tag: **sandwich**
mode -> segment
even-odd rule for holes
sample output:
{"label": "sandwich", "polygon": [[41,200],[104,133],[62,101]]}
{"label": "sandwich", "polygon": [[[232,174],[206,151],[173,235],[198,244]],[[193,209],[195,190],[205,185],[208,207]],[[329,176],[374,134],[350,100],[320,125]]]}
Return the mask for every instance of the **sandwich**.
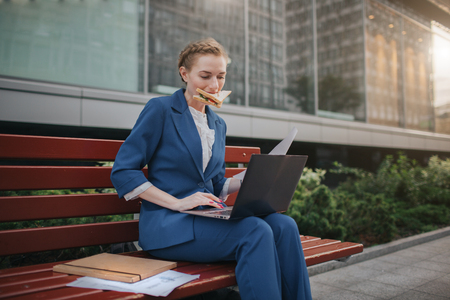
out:
{"label": "sandwich", "polygon": [[228,96],[231,92],[232,91],[221,91],[215,94],[210,94],[198,88],[195,90],[200,94],[198,95],[194,95],[193,97],[194,99],[209,105],[213,105],[219,108],[221,107],[223,102]]}

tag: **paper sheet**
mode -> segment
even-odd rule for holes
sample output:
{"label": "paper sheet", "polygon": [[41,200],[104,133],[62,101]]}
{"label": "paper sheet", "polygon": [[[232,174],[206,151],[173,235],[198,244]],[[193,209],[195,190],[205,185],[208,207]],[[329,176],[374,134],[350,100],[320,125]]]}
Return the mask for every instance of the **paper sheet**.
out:
{"label": "paper sheet", "polygon": [[[293,127],[291,131],[289,133],[278,145],[273,148],[269,154],[270,155],[286,155],[286,154],[296,135],[298,131],[296,127]],[[238,180],[243,180],[245,176],[246,170],[243,171],[233,176],[233,178],[240,179]]]}
{"label": "paper sheet", "polygon": [[66,286],[85,288],[120,291],[121,292],[127,292],[147,294],[152,296],[165,297],[171,293],[175,288],[193,280],[198,279],[201,275],[191,275],[178,272],[172,270],[168,270],[159,274],[137,282],[135,283],[127,283],[96,278],[90,277],[82,277],[68,284]]}

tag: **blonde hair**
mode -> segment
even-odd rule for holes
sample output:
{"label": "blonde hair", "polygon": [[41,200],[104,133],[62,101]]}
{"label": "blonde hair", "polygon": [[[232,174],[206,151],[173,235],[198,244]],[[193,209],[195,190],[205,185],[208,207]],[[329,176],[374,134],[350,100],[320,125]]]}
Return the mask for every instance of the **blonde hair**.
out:
{"label": "blonde hair", "polygon": [[[222,45],[212,38],[208,38],[189,43],[180,53],[178,61],[178,69],[183,66],[187,71],[190,71],[198,56],[201,55],[212,54],[218,56],[223,56],[228,63],[228,55]],[[180,73],[181,81],[185,82],[181,75]]]}

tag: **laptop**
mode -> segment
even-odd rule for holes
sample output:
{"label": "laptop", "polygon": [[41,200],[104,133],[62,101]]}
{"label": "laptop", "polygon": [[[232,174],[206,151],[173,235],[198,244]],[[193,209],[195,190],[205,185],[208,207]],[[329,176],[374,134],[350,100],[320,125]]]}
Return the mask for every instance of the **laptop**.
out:
{"label": "laptop", "polygon": [[306,163],[308,156],[304,155],[281,155],[253,154],[249,162],[246,173],[236,199],[234,205],[222,209],[202,207],[182,212],[205,217],[209,217],[230,220],[244,218],[250,216],[262,216],[277,212],[285,212],[288,208]]}

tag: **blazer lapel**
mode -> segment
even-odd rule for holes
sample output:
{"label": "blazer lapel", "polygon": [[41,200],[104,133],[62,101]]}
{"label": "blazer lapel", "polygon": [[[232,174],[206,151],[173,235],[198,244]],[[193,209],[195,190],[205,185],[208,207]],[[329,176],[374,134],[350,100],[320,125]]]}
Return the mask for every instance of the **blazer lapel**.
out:
{"label": "blazer lapel", "polygon": [[184,90],[180,89],[173,95],[172,110],[173,108],[172,116],[175,126],[183,142],[187,148],[191,155],[199,173],[203,178],[202,157],[201,140],[186,101],[184,97]]}

